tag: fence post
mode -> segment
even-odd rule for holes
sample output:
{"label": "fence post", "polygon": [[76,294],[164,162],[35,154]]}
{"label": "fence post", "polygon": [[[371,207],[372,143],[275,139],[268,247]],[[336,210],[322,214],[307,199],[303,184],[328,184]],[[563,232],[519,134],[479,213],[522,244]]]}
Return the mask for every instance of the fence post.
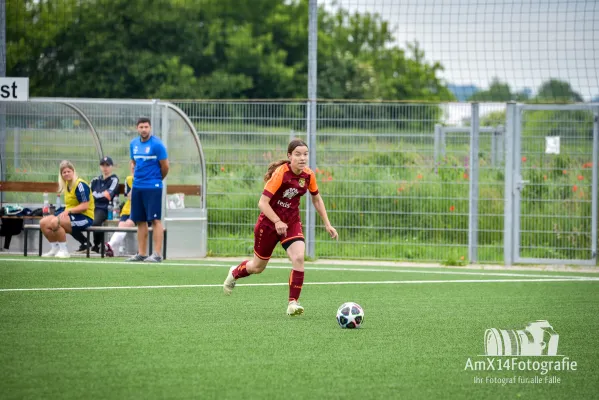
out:
{"label": "fence post", "polygon": [[438,166],[440,158],[439,155],[440,151],[439,146],[440,148],[440,135],[441,125],[439,124],[435,124],[434,129],[434,170],[436,175],[438,172]]}
{"label": "fence post", "polygon": [[157,99],[152,99],[151,108],[151,113],[150,117],[151,123],[151,130],[152,134],[157,136],[161,138],[162,139],[160,133],[159,135],[158,119],[157,110],[158,112],[157,107],[159,100]]}
{"label": "fence post", "polygon": [[[14,129],[14,166],[15,170],[21,169],[20,168],[20,127],[19,129],[18,127]],[[4,138],[7,139],[7,135],[5,135]]]}
{"label": "fence post", "polygon": [[591,247],[593,260],[597,263],[597,251],[598,231],[597,233],[598,225],[598,200],[599,190],[598,186],[599,174],[598,170],[599,162],[599,107],[595,109],[594,115],[593,136],[592,184],[592,242]]}
{"label": "fence post", "polygon": [[491,165],[493,168],[496,167],[497,159],[497,139],[498,129],[496,126],[493,131],[491,133]]}
{"label": "fence post", "polygon": [[[161,137],[164,144],[168,152],[169,144],[169,125],[168,114],[169,110],[167,105],[159,104],[161,111]],[[167,210],[168,208],[167,183],[165,179],[163,182],[163,190],[162,197],[163,199],[161,212],[163,225],[165,228],[167,223],[165,220],[167,216]]]}
{"label": "fence post", "polygon": [[[6,144],[7,140],[6,121],[6,105],[4,102],[0,102],[0,181],[6,181],[6,169],[7,165],[6,160]],[[0,77],[5,77],[6,73],[6,3],[4,0],[0,0]],[[4,201],[4,191],[0,191],[0,203]]]}
{"label": "fence post", "polygon": [[469,221],[468,250],[470,263],[477,263],[478,231],[478,221],[479,173],[479,103],[474,102],[471,106],[472,110],[471,115],[470,154],[469,207]]}
{"label": "fence post", "polygon": [[440,153],[441,157],[445,157],[446,155],[446,134],[445,127],[441,126],[440,126],[439,130],[440,144]]}
{"label": "fence post", "polygon": [[497,166],[501,166],[501,163],[503,159],[504,161],[505,135],[505,127],[502,125],[498,125],[497,128],[497,136],[496,149],[497,153],[496,155],[496,159],[498,163]]}
{"label": "fence post", "polygon": [[[317,148],[316,144],[317,114],[317,51],[318,17],[318,0],[309,0],[309,31],[308,54],[309,63],[308,66],[308,82],[307,127],[307,143],[309,147],[309,166],[312,170],[316,170],[316,154]],[[310,201],[306,201],[306,257],[315,258],[315,211],[314,207]]]}
{"label": "fence post", "polygon": [[514,153],[514,141],[518,139],[515,136],[515,124],[516,102],[509,102],[506,106],[506,124],[504,134],[505,154],[504,177],[504,264],[509,267],[514,263],[513,253],[513,236],[515,232],[513,227],[514,215],[513,177]]}

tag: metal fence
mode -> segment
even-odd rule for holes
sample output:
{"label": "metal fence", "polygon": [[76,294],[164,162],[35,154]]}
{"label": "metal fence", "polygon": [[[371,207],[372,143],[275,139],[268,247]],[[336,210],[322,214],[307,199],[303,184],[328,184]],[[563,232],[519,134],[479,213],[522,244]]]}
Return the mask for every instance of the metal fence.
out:
{"label": "metal fence", "polygon": [[514,132],[513,138],[508,145],[509,156],[505,171],[514,171],[505,184],[512,194],[506,197],[506,239],[506,263],[558,263],[596,265],[597,257],[598,201],[599,119],[599,105],[514,105],[508,107],[508,128]]}
{"label": "metal fence", "polygon": [[208,182],[207,191],[207,207],[209,211],[208,240],[208,255],[231,255],[252,254],[253,242],[253,227],[259,212],[257,206],[264,182],[262,178],[270,162],[286,157],[287,143],[294,136],[306,138],[306,104],[298,102],[277,103],[273,102],[179,102],[174,103],[188,115],[193,122],[204,150]]}
{"label": "metal fence", "polygon": [[[7,104],[8,135],[1,140],[6,151],[3,174],[9,180],[56,181],[56,163],[65,157],[73,160],[84,177],[97,175],[99,154],[110,154],[117,162],[119,175],[126,175],[127,145],[135,133],[135,119],[141,115],[152,115],[155,130],[168,144],[173,168],[166,182],[186,184],[201,182],[205,191],[200,199],[185,199],[188,210],[209,210],[207,231],[169,239],[169,247],[194,248],[200,236],[207,241],[206,255],[252,255],[254,224],[259,213],[257,204],[264,185],[263,176],[270,162],[286,157],[286,145],[294,136],[309,140],[317,178],[332,224],[339,230],[340,240],[334,243],[327,236],[318,217],[314,223],[306,220],[309,207],[304,197],[302,209],[307,241],[318,258],[336,258],[438,261],[451,264],[473,262],[551,262],[596,263],[597,238],[597,160],[598,156],[597,105],[544,106],[492,104],[430,104],[317,102],[315,120],[310,118],[309,102],[254,102],[178,101],[175,108],[161,108],[158,100],[138,105],[130,103],[116,107],[111,101],[50,102],[37,100],[26,104]],[[6,201],[38,201],[37,196],[22,198],[13,193],[2,193]],[[182,224],[194,224],[194,216],[182,211],[174,217]],[[197,155],[200,142],[206,173]],[[502,124],[497,124],[497,116],[507,112]],[[309,125],[314,124],[316,134],[310,138]],[[492,128],[486,116],[491,114],[495,117]],[[278,247],[274,256],[286,256]],[[195,129],[198,141],[189,133]]]}
{"label": "metal fence", "polygon": [[[502,164],[497,158],[503,153],[498,149],[493,153],[493,134],[484,126],[476,153],[479,163],[471,165],[470,129],[463,122],[470,123],[472,106],[465,104],[337,103],[317,103],[316,138],[310,152],[316,155],[316,175],[331,221],[340,233],[340,242],[332,242],[325,233],[320,220],[316,216],[315,256],[325,258],[426,260],[453,263],[466,262],[474,256],[480,261],[499,262],[503,261],[504,175]],[[309,104],[298,102],[188,102],[175,102],[194,122],[206,154],[208,177],[209,238],[208,242],[209,254],[228,255],[252,254],[253,226],[259,213],[257,203],[264,184],[262,178],[269,162],[286,157],[286,146],[291,137],[307,138],[307,116]],[[435,125],[448,125],[457,120],[468,133],[452,135],[446,142],[445,156],[435,157]],[[474,190],[478,192],[475,225],[471,223],[471,178],[478,177]],[[480,104],[480,115],[504,110],[506,105]],[[279,248],[274,255],[285,256]],[[477,252],[468,251],[476,243]],[[495,146],[501,146],[501,140],[496,138]],[[307,237],[312,224],[306,224]],[[493,128],[492,132],[501,132],[501,128]],[[469,240],[472,234],[477,240]]]}

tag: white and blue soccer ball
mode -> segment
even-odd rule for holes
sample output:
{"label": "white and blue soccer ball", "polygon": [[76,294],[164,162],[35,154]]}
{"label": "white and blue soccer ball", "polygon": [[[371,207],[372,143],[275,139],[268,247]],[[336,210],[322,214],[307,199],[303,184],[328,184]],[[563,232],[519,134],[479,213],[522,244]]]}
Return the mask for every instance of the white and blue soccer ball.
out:
{"label": "white and blue soccer ball", "polygon": [[356,303],[352,302],[346,302],[338,308],[336,317],[339,324],[341,328],[346,329],[354,329],[359,328],[362,324],[364,320],[364,312],[361,306]]}

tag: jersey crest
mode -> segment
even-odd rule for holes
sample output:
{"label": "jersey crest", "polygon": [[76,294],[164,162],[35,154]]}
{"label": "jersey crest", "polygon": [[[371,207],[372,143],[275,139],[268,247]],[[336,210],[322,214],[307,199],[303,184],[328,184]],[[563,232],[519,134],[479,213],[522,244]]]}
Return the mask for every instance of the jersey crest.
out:
{"label": "jersey crest", "polygon": [[300,178],[298,182],[298,184],[302,189],[305,185],[305,180],[304,178]]}
{"label": "jersey crest", "polygon": [[[299,192],[296,188],[295,188],[292,187],[285,190],[282,197],[285,198],[291,199],[296,196]],[[301,186],[303,187],[304,186],[300,185]]]}

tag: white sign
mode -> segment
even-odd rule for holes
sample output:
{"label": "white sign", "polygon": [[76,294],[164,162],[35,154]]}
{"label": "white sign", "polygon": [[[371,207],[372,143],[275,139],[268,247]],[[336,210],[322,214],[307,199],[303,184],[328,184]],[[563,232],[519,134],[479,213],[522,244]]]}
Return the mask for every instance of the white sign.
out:
{"label": "white sign", "polygon": [[558,136],[547,136],[546,139],[546,144],[545,153],[548,154],[560,154],[560,137]]}
{"label": "white sign", "polygon": [[0,77],[0,101],[29,101],[29,78],[20,78]]}

